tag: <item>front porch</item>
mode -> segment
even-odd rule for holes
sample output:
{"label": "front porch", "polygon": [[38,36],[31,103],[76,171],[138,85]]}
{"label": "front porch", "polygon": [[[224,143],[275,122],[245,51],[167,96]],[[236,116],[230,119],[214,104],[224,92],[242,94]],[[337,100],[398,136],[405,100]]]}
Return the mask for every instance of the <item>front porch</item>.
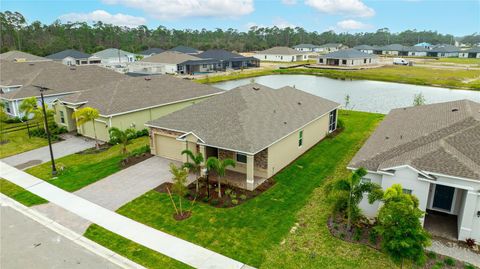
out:
{"label": "front porch", "polygon": [[458,227],[457,216],[432,210],[427,210],[425,217],[424,223],[424,227],[428,232],[434,236],[436,236],[456,241],[458,238]]}
{"label": "front porch", "polygon": [[[226,174],[222,179],[220,183],[229,185],[235,187],[248,190],[253,190],[255,189],[263,183],[263,182],[268,179],[262,177],[256,176],[254,176],[254,178],[253,183],[247,183],[246,176],[245,174],[238,172],[228,170],[227,169]],[[218,181],[218,176],[215,172],[211,171],[209,175],[209,181],[213,183]]]}

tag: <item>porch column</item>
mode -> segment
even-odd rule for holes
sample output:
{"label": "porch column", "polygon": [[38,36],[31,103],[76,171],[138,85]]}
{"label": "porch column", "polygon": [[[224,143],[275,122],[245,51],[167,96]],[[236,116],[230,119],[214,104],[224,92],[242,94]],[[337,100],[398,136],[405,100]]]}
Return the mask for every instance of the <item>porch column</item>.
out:
{"label": "porch column", "polygon": [[205,168],[206,158],[207,158],[206,155],[206,147],[203,145],[199,145],[199,151],[202,155],[204,160],[202,161],[201,166],[202,168],[200,174],[202,177],[206,175],[205,174],[203,168]]}
{"label": "porch column", "polygon": [[474,229],[473,225],[476,218],[480,218],[477,215],[476,209],[477,199],[479,199],[478,194],[472,191],[466,191],[464,195],[466,196],[465,201],[463,205],[463,211],[462,218],[456,221],[460,221],[459,230],[458,236],[459,236],[458,240],[464,240],[472,237],[472,230]]}
{"label": "porch column", "polygon": [[247,189],[251,191],[254,189],[254,155],[247,155],[246,172],[246,176]]}

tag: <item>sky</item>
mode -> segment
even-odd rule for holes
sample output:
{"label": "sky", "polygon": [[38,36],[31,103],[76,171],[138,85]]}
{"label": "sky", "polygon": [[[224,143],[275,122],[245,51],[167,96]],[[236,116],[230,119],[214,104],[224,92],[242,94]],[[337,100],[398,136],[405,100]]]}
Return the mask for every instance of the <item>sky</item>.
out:
{"label": "sky", "polygon": [[391,32],[399,32],[405,30],[431,30],[461,36],[480,31],[480,0],[316,0],[82,0],[0,0],[0,11],[18,11],[26,17],[28,22],[38,20],[47,25],[58,19],[64,22],[85,21],[90,23],[101,20],[106,23],[132,27],[145,24],[150,28],[161,26],[177,29],[226,29],[231,28],[246,32],[251,26],[270,27],[275,25],[280,28],[300,26],[309,31],[323,32],[330,30],[337,32],[371,32],[381,28],[389,28]]}

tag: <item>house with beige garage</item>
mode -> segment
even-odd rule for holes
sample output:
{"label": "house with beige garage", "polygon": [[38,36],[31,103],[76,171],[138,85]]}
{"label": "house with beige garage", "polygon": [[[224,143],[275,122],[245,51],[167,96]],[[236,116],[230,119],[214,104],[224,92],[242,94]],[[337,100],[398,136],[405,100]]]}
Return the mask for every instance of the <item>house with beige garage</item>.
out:
{"label": "house with beige garage", "polygon": [[269,49],[262,51],[257,52],[253,57],[254,57],[262,61],[285,62],[289,62],[308,61],[308,53],[306,52],[298,51],[294,49],[287,47],[274,47]]}
{"label": "house with beige garage", "polygon": [[149,77],[132,77],[126,76],[113,82],[81,92],[58,98],[53,105],[55,112],[55,121],[60,126],[64,126],[69,131],[74,131],[86,137],[95,138],[93,122],[78,126],[72,116],[73,112],[84,107],[91,107],[97,109],[100,115],[94,122],[97,138],[102,141],[109,141],[109,135],[108,131],[112,126],[123,130],[131,128],[138,130],[145,129],[146,122],[168,114],[204,100],[212,96],[223,93],[223,91],[213,87],[178,78],[164,75]]}
{"label": "house with beige garage", "polygon": [[227,174],[225,178],[228,183],[244,189],[253,190],[263,182],[277,173],[337,128],[337,111],[339,104],[334,102],[291,87],[285,87],[278,89],[273,89],[259,84],[249,84],[231,90],[160,118],[150,121],[146,125],[150,128],[151,148],[152,154],[176,161],[186,161],[186,156],[180,153],[187,148],[195,153],[201,152],[205,159],[213,156],[220,159],[231,158],[236,161],[236,167],[227,169]]}
{"label": "house with beige garage", "polygon": [[[395,184],[401,184],[404,192],[416,196],[419,200],[419,208],[427,213],[422,220],[425,228],[435,235],[461,240],[472,238],[480,243],[480,103],[467,100],[449,102],[396,109],[391,111],[373,134],[348,165],[349,170],[364,167],[369,172],[361,181],[378,183],[384,190]],[[374,218],[381,204],[377,202],[370,204],[364,199],[359,205],[366,217]]]}
{"label": "house with beige garage", "polygon": [[355,49],[344,49],[346,50],[341,50],[333,52],[320,56],[318,60],[318,65],[332,66],[347,67],[370,66],[378,64],[378,56],[373,54],[366,53]]}

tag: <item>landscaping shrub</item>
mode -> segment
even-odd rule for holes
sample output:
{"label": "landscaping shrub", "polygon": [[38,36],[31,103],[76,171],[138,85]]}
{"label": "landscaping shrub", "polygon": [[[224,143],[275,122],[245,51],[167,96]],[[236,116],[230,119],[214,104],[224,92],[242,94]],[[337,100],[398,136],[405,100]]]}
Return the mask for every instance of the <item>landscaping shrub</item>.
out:
{"label": "landscaping shrub", "polygon": [[[219,200],[215,199],[212,199],[210,202],[211,205],[214,206],[218,205],[219,204]],[[205,201],[205,198],[204,199]],[[208,199],[207,200],[208,202]]]}
{"label": "landscaping shrub", "polygon": [[466,241],[467,247],[468,245],[471,249],[474,245],[475,247],[475,241],[476,243],[475,239],[469,238],[467,238]]}
{"label": "landscaping shrub", "polygon": [[369,240],[371,244],[375,244],[377,243],[378,235],[377,233],[374,229],[370,231],[369,236]]}
{"label": "landscaping shrub", "polygon": [[437,262],[430,268],[435,269],[440,269],[444,267],[444,264],[440,261]]}
{"label": "landscaping shrub", "polygon": [[437,254],[435,252],[429,251],[431,252],[427,252],[427,255],[429,259],[436,259],[437,258]]}
{"label": "landscaping shrub", "polygon": [[360,228],[356,228],[355,231],[353,238],[356,241],[360,241],[362,233],[362,229]]}
{"label": "landscaping shrub", "polygon": [[[130,140],[141,137],[150,135],[149,134],[148,129],[144,129],[137,131],[133,130],[132,132],[128,134],[128,140]],[[108,143],[112,145],[115,145],[119,143],[118,139],[117,139],[111,136],[113,135],[111,133],[109,139]]]}
{"label": "landscaping shrub", "polygon": [[146,146],[143,146],[132,151],[129,155],[129,157],[132,157],[140,155],[145,153],[149,153],[150,151],[150,146],[148,145],[144,145]]}
{"label": "landscaping shrub", "polygon": [[238,200],[236,199],[232,199],[231,202],[233,205],[237,205],[238,204]]}
{"label": "landscaping shrub", "polygon": [[6,123],[10,123],[8,124],[14,123],[18,123],[22,122],[22,119],[18,117],[12,117],[14,118],[9,118],[3,121]]}
{"label": "landscaping shrub", "polygon": [[337,129],[344,129],[345,125],[343,121],[344,120],[338,119],[337,122]]}
{"label": "landscaping shrub", "polygon": [[149,132],[148,129],[145,128],[145,129],[140,130],[136,132],[136,137],[139,138],[137,137],[149,136]]}
{"label": "landscaping shrub", "polygon": [[475,266],[472,265],[467,263],[467,264],[464,265],[464,268],[467,269],[475,269]]}
{"label": "landscaping shrub", "polygon": [[246,200],[247,198],[248,197],[244,194],[243,194],[238,197],[242,200]]}
{"label": "landscaping shrub", "polygon": [[447,257],[444,259],[444,263],[449,266],[454,266],[456,262],[455,261],[453,258]]}

